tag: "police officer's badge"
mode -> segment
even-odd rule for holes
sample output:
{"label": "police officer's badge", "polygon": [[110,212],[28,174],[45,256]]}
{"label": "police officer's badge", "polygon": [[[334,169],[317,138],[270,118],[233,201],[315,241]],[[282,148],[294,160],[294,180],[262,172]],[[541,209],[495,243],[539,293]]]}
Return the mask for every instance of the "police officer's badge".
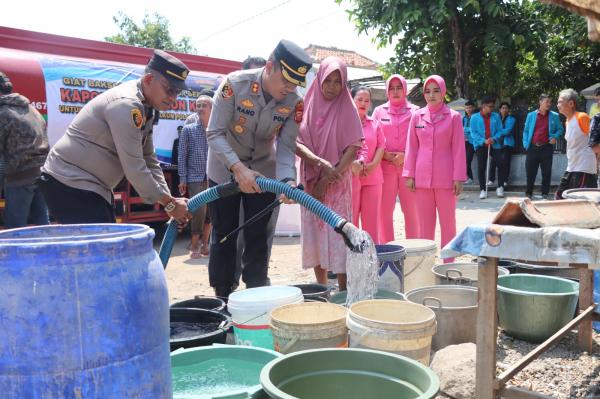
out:
{"label": "police officer's badge", "polygon": [[221,94],[222,98],[227,99],[233,96],[234,93],[230,83],[228,82],[226,82],[223,86],[221,92]]}
{"label": "police officer's badge", "polygon": [[234,131],[238,134],[242,134],[244,131],[244,127],[242,125],[238,124],[237,123],[234,127]]}
{"label": "police officer's badge", "polygon": [[241,105],[245,107],[246,108],[253,108],[254,106],[253,102],[249,99],[245,99],[241,101]]}
{"label": "police officer's badge", "polygon": [[260,86],[257,82],[253,82],[251,86],[251,92],[255,94],[259,92]]}
{"label": "police officer's badge", "polygon": [[144,122],[144,119],[141,112],[138,108],[133,108],[131,111],[131,115],[132,121],[135,127],[135,128],[139,129],[143,126]]}

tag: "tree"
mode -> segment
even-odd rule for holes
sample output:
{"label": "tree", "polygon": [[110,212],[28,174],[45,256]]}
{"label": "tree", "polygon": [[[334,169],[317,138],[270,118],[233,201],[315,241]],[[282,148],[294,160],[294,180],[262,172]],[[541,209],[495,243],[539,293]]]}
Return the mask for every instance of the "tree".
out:
{"label": "tree", "polygon": [[106,41],[115,43],[132,45],[140,47],[154,48],[193,54],[197,53],[195,48],[191,43],[191,39],[187,36],[176,42],[171,36],[169,30],[169,21],[157,13],[155,13],[151,16],[146,12],[141,25],[137,25],[131,18],[122,12],[119,12],[113,19],[120,29],[120,33],[105,38]]}
{"label": "tree", "polygon": [[571,87],[579,90],[593,83],[600,66],[600,45],[590,43],[587,38],[585,20],[562,9],[532,0],[350,0],[353,6],[348,12],[360,32],[375,30],[377,45],[384,46],[397,39],[396,54],[384,68],[386,72],[397,71],[411,77],[421,77],[433,73],[442,75],[455,85],[448,85],[449,94],[465,98],[482,97],[485,93],[507,97],[519,95],[533,102],[541,92],[554,92],[560,88]]}
{"label": "tree", "polygon": [[511,18],[514,14],[513,5],[509,2],[488,0],[353,0],[354,8],[348,11],[360,33],[374,28],[379,45],[385,45],[397,38],[396,55],[389,66],[414,74],[422,75],[436,72],[453,78],[456,95],[466,98],[471,97],[470,82],[471,75],[482,62],[494,61],[489,67],[490,72],[498,68],[497,62],[504,64],[517,43],[523,41],[524,30],[511,31]]}
{"label": "tree", "polygon": [[569,87],[579,91],[593,84],[598,82],[600,67],[600,43],[594,43],[589,40],[587,34],[587,25],[585,19],[560,7],[549,6],[536,2],[525,2],[521,8],[522,18],[528,21],[536,21],[536,29],[539,33],[539,40],[536,46],[537,51],[523,51],[518,61],[515,90],[515,94],[527,98],[536,98],[542,91],[556,96],[558,91]]}

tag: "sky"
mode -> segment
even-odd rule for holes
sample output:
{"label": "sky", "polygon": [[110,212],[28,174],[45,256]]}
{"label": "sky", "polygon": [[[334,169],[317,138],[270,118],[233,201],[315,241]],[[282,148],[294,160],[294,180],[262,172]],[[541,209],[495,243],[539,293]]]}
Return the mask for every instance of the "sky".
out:
{"label": "sky", "polygon": [[332,0],[263,0],[259,1],[229,0],[214,0],[190,2],[179,2],[160,0],[139,1],[105,0],[99,1],[29,0],[26,9],[18,2],[4,3],[0,17],[0,26],[16,28],[95,40],[100,40],[119,32],[113,18],[120,10],[140,24],[145,12],[158,13],[169,20],[171,36],[176,40],[188,35],[200,55],[241,61],[249,55],[267,57],[280,39],[285,38],[295,42],[304,48],[312,44],[354,51],[379,63],[386,63],[393,54],[393,47],[378,49],[372,42],[373,33],[359,35],[345,10],[351,6],[348,0],[339,5]]}

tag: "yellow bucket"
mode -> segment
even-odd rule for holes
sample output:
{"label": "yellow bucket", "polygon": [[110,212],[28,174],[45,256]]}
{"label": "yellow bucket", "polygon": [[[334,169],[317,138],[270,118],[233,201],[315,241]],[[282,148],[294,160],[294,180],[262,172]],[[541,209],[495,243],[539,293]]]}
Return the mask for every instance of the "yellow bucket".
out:
{"label": "yellow bucket", "polygon": [[418,361],[426,366],[429,365],[432,338],[437,329],[435,314],[432,310],[425,306],[403,301],[377,299],[358,302],[352,305],[348,311],[347,324],[349,331],[349,341],[351,347],[375,349],[402,355]]}
{"label": "yellow bucket", "polygon": [[348,331],[346,325],[347,308],[336,304],[317,302],[302,303],[285,305],[278,307],[271,312],[270,326],[273,337],[275,351],[285,354],[307,349],[348,347]]}

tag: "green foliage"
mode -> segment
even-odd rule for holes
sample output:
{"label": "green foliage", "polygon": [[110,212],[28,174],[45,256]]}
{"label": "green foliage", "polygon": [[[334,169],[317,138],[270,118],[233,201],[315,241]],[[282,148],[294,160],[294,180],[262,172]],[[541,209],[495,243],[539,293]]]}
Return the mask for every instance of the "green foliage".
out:
{"label": "green foliage", "polygon": [[374,31],[377,43],[382,46],[397,41],[395,55],[383,68],[385,74],[399,72],[406,76],[423,78],[429,74],[436,73],[445,77],[451,97],[477,98],[489,94],[505,97],[519,97],[535,103],[540,92],[554,93],[563,88],[570,87],[580,90],[596,82],[600,68],[600,44],[591,43],[587,38],[586,20],[561,8],[544,4],[536,0],[349,0],[352,6],[348,13],[360,32]]}
{"label": "green foliage", "polygon": [[141,25],[136,24],[130,17],[119,11],[118,15],[113,17],[114,21],[120,29],[120,33],[109,37],[104,37],[106,41],[115,43],[132,45],[142,47],[174,51],[191,54],[195,54],[196,50],[189,37],[184,37],[179,41],[174,41],[169,32],[169,21],[157,13],[150,15],[146,12]]}

